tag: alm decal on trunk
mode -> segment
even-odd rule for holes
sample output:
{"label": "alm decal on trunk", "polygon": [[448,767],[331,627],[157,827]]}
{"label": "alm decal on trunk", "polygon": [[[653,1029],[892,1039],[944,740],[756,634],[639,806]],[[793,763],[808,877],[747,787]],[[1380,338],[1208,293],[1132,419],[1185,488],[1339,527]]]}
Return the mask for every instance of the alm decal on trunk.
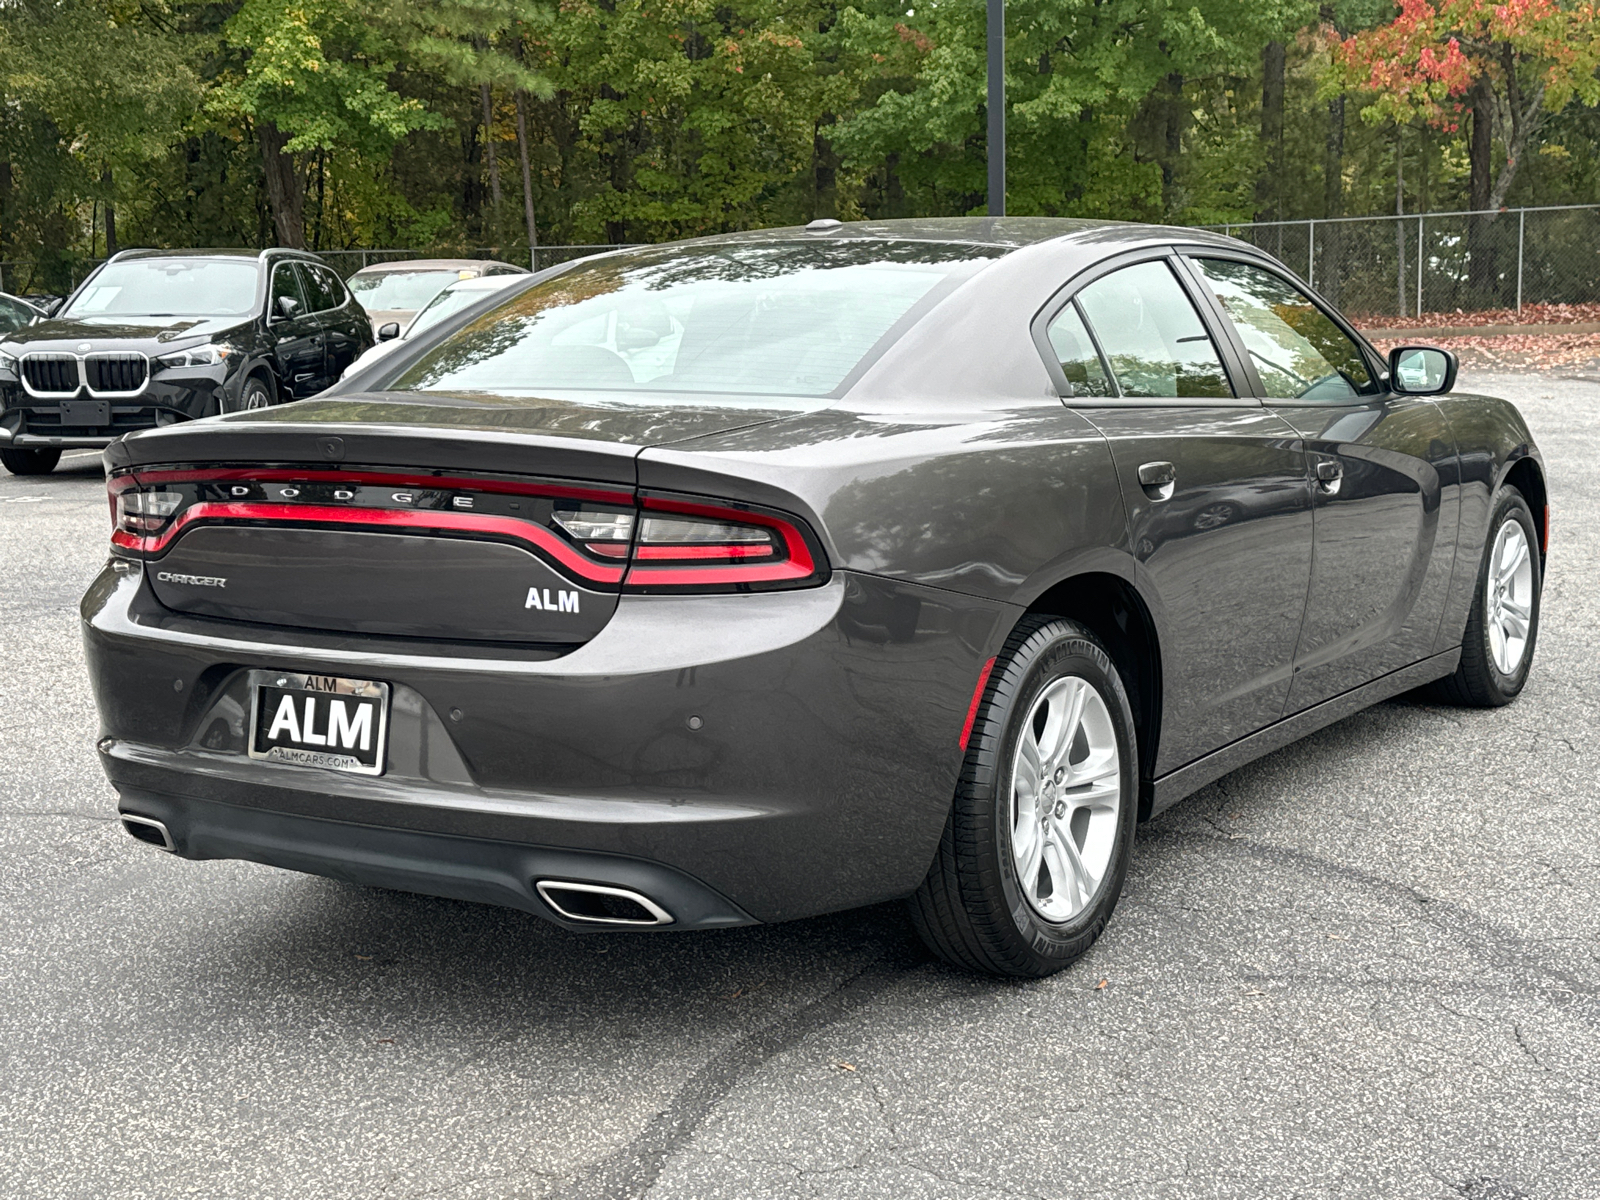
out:
{"label": "alm decal on trunk", "polygon": [[540,589],[536,587],[529,587],[524,609],[537,609],[545,611],[556,611],[564,613],[579,613],[580,592],[574,591],[558,590],[553,601],[550,589]]}

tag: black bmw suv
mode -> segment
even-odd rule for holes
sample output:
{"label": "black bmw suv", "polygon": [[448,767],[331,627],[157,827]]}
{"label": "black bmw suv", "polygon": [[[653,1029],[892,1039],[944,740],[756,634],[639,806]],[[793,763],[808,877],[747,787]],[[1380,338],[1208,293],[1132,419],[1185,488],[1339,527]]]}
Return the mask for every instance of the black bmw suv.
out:
{"label": "black bmw suv", "polygon": [[306,252],[277,248],[263,251],[242,250],[126,251],[105,262],[76,289],[52,318],[13,331],[0,338],[0,462],[15,475],[51,472],[66,447],[103,447],[127,432],[310,396],[329,386],[374,341],[368,316],[334,271]]}

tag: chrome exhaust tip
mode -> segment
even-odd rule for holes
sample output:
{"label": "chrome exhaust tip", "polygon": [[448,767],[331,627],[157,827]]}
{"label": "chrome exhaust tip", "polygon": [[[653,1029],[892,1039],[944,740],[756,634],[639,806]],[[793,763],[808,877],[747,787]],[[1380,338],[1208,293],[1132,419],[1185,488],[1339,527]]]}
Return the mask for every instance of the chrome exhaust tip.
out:
{"label": "chrome exhaust tip", "polygon": [[538,880],[535,885],[540,897],[562,918],[574,922],[626,927],[657,927],[674,923],[672,915],[648,897],[629,889],[594,884],[554,880]]}
{"label": "chrome exhaust tip", "polygon": [[171,853],[176,853],[176,846],[166,826],[158,820],[123,812],[118,815],[124,828],[132,837]]}

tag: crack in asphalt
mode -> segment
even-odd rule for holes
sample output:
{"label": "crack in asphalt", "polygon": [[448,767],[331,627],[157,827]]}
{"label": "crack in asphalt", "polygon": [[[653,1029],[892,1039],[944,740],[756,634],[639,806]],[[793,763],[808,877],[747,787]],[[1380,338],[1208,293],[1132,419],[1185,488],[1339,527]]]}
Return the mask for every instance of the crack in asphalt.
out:
{"label": "crack in asphalt", "polygon": [[685,1147],[701,1125],[731,1091],[769,1061],[877,999],[927,961],[913,955],[908,945],[887,947],[827,993],[739,1039],[693,1072],[663,1109],[630,1142],[576,1173],[551,1193],[552,1200],[635,1200],[651,1187],[671,1158]]}
{"label": "crack in asphalt", "polygon": [[1447,936],[1453,936],[1504,969],[1514,972],[1532,969],[1564,987],[1552,991],[1593,997],[1600,988],[1595,980],[1587,979],[1547,962],[1534,950],[1542,941],[1501,926],[1451,902],[1431,896],[1410,885],[1383,878],[1315,854],[1246,837],[1238,838],[1226,834],[1194,835],[1172,830],[1169,836],[1189,837],[1213,843],[1222,849],[1286,867],[1295,867],[1349,884],[1387,893],[1392,901],[1414,905],[1413,915]]}

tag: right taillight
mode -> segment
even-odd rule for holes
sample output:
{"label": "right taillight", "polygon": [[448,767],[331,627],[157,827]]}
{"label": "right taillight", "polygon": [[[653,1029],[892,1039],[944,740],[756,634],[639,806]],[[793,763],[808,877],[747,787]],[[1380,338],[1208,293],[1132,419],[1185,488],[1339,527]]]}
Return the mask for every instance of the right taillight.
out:
{"label": "right taillight", "polygon": [[775,514],[647,495],[643,504],[624,591],[690,590],[767,590],[806,586],[823,581],[822,554],[797,523]]}

